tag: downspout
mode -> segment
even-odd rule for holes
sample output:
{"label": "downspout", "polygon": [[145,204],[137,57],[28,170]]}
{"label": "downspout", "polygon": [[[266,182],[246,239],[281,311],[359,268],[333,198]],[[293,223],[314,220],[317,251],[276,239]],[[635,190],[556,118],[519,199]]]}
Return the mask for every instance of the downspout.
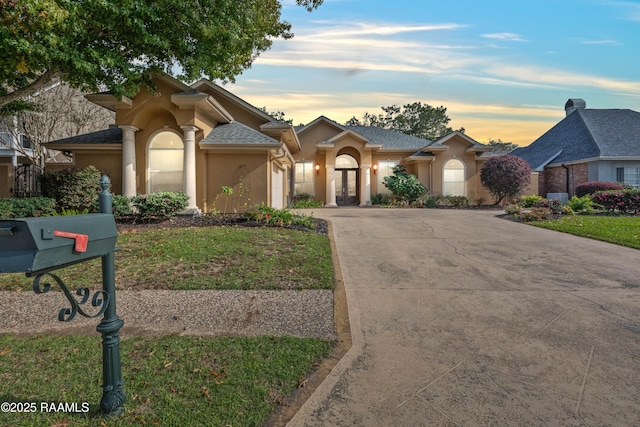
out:
{"label": "downspout", "polygon": [[569,196],[570,190],[570,180],[569,169],[564,163],[561,165],[566,171],[566,191]]}

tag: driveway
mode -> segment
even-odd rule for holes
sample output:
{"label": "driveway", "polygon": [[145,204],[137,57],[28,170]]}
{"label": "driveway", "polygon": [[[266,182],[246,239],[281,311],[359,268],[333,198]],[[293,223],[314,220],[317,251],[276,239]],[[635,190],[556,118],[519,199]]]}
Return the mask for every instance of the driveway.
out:
{"label": "driveway", "polygon": [[496,218],[494,211],[407,209],[339,209],[316,210],[314,215],[331,220],[347,296],[353,346],[291,421],[290,426],[413,426],[484,425],[619,426],[640,424],[640,251],[532,227]]}

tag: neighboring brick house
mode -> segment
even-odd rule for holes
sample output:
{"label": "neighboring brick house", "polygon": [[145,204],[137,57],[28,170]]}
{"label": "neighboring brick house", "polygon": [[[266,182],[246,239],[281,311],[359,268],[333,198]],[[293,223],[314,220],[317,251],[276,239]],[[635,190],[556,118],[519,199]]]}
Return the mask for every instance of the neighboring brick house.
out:
{"label": "neighboring brick house", "polygon": [[565,105],[566,117],[556,125],[528,146],[514,150],[511,154],[519,156],[529,163],[533,172],[533,178],[538,180],[538,194],[545,196],[549,193],[567,193],[568,197],[574,196],[576,186],[582,183],[595,181],[624,182],[640,188],[640,113],[629,109],[587,109],[585,101],[581,99],[569,99]]}

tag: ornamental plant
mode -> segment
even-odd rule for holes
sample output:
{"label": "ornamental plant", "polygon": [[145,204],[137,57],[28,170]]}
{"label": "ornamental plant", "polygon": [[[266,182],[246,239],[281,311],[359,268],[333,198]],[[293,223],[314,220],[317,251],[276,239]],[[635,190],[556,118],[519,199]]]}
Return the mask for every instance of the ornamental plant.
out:
{"label": "ornamental plant", "polygon": [[173,217],[186,208],[188,204],[188,197],[186,194],[177,192],[155,192],[157,193],[146,194],[135,196],[131,198],[132,204],[140,217],[160,217],[169,218]]}
{"label": "ornamental plant", "polygon": [[595,181],[593,182],[587,182],[576,186],[575,193],[576,197],[582,197],[587,195],[591,195],[599,191],[618,190],[624,190],[624,185],[620,183],[616,182],[605,182]]}
{"label": "ornamental plant", "polygon": [[85,168],[78,168],[53,171],[45,171],[41,179],[43,196],[55,199],[58,210],[59,209],[83,211],[87,209],[91,212],[97,204],[98,196],[102,190],[100,184],[101,172],[93,166],[89,166]]}
{"label": "ornamental plant", "polygon": [[406,204],[410,204],[427,191],[426,187],[420,182],[416,176],[408,173],[403,165],[397,165],[393,167],[391,176],[387,176],[383,178],[383,183],[392,193],[396,197]]}
{"label": "ornamental plant", "polygon": [[495,200],[496,205],[507,197],[515,197],[525,189],[530,182],[531,176],[531,170],[529,164],[523,159],[517,156],[507,154],[493,157],[486,161],[480,172],[481,181],[483,186],[487,188]]}
{"label": "ornamental plant", "polygon": [[593,202],[600,205],[605,209],[611,212],[617,211],[623,213],[634,213],[636,214],[640,212],[640,190],[635,189],[633,190],[605,191],[598,192],[592,195],[591,198]]}

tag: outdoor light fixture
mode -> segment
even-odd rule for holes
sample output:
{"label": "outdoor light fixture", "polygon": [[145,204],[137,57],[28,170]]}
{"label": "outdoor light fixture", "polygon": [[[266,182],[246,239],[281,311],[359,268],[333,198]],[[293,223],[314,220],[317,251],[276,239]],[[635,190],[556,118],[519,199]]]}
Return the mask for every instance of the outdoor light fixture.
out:
{"label": "outdoor light fixture", "polygon": [[378,165],[376,162],[373,166],[373,173],[376,174],[378,169]]}
{"label": "outdoor light fixture", "polygon": [[317,174],[319,174],[320,169],[320,165],[316,163],[315,168]]}

